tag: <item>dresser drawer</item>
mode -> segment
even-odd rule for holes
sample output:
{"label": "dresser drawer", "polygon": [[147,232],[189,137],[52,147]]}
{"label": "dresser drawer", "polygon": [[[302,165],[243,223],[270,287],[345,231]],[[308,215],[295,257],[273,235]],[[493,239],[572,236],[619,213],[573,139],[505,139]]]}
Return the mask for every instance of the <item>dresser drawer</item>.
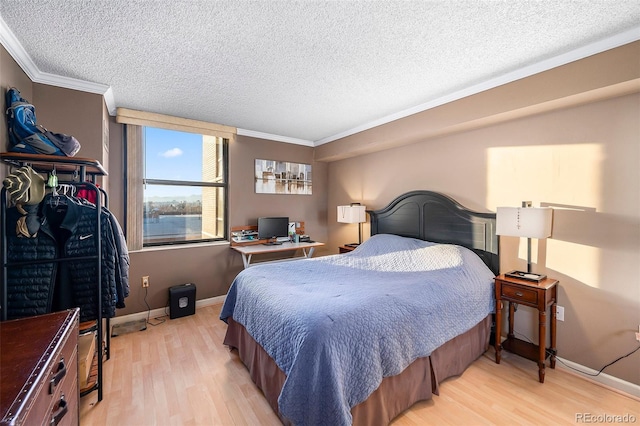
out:
{"label": "dresser drawer", "polygon": [[502,282],[501,289],[501,298],[508,300],[523,303],[529,303],[527,304],[537,305],[538,301],[538,292],[534,290],[530,290],[522,287],[508,284],[509,283]]}
{"label": "dresser drawer", "polygon": [[49,376],[49,390],[53,389],[53,394],[51,394],[51,404],[48,411],[49,415],[49,425],[57,424],[61,426],[74,425],[78,425],[78,367],[77,340],[78,334],[74,333],[69,339],[62,353],[71,354],[63,357],[66,363],[68,361],[66,374],[58,384],[54,387],[52,383],[55,377]]}
{"label": "dresser drawer", "polygon": [[49,413],[49,424],[53,424],[57,421],[58,426],[70,426],[79,424],[79,403],[77,395],[79,394],[78,385],[78,379],[77,372],[69,371],[69,373],[62,383],[61,383],[53,397],[53,404],[50,408]]}
{"label": "dresser drawer", "polygon": [[42,382],[36,385],[37,393],[34,397],[33,405],[29,408],[24,421],[25,425],[44,423],[53,425],[56,424],[75,424],[68,421],[74,417],[74,410],[77,410],[77,396],[73,393],[75,388],[77,392],[77,373],[77,355],[74,351],[69,357],[54,357],[59,360],[55,362],[44,376]]}

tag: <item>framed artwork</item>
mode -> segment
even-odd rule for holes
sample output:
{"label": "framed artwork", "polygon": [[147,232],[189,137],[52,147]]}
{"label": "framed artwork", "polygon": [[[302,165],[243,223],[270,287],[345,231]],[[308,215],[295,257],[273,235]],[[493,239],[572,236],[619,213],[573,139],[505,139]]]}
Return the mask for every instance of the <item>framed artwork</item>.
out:
{"label": "framed artwork", "polygon": [[287,194],[312,195],[312,167],[308,164],[295,163],[271,160],[255,159],[255,193],[278,194]]}

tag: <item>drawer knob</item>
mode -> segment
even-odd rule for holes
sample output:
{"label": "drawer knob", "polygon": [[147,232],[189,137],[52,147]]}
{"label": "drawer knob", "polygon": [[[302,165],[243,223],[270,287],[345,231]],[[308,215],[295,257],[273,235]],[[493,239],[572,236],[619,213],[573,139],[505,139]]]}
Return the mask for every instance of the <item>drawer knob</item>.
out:
{"label": "drawer knob", "polygon": [[515,294],[515,295],[519,297],[523,297],[525,295],[521,292],[516,291]]}
{"label": "drawer knob", "polygon": [[63,393],[58,404],[58,409],[52,414],[50,422],[50,426],[57,426],[64,416],[68,411],[68,404],[65,399]]}
{"label": "drawer knob", "polygon": [[49,383],[49,394],[53,394],[58,383],[65,377],[67,371],[65,363],[63,358],[61,358],[58,364],[57,370],[53,377]]}

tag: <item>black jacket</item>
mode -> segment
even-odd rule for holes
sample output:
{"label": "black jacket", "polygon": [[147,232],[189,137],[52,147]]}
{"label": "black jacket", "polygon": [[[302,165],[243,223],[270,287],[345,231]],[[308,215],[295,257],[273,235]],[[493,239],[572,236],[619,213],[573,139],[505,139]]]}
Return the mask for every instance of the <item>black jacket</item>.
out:
{"label": "black jacket", "polygon": [[[9,262],[37,261],[34,263],[26,263],[8,268],[8,318],[14,318],[76,307],[80,307],[80,321],[88,321],[97,319],[98,280],[99,272],[97,262],[98,247],[96,213],[96,206],[71,197],[47,195],[41,204],[40,214],[41,218],[40,228],[34,238],[17,237],[9,219],[7,233]],[[107,210],[100,214],[101,291],[102,295],[102,313],[104,317],[114,317],[116,305],[124,307],[124,298],[129,293],[128,278],[128,252],[125,257],[118,252],[113,226],[115,220]],[[53,263],[42,263],[41,260],[61,259]]]}
{"label": "black jacket", "polygon": [[116,291],[117,295],[116,304],[116,308],[124,308],[125,304],[124,299],[130,294],[129,279],[130,256],[129,258],[127,245],[125,237],[121,227],[114,215],[110,213],[107,209],[103,208],[103,214],[109,218],[110,223],[113,233],[117,256],[116,269]]}
{"label": "black jacket", "polygon": [[12,319],[43,314],[51,312],[57,264],[53,262],[30,264],[25,262],[53,260],[57,255],[56,242],[47,236],[43,238],[38,237],[37,228],[35,238],[28,238],[18,235],[16,228],[18,221],[22,216],[15,207],[6,209],[6,244],[7,260],[10,265],[7,269],[7,318]]}

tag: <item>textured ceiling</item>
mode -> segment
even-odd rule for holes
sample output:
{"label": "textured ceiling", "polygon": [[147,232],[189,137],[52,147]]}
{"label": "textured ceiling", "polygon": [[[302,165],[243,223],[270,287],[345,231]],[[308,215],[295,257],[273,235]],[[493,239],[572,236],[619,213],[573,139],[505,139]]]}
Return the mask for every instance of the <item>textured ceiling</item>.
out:
{"label": "textured ceiling", "polygon": [[220,123],[245,130],[322,143],[372,123],[482,83],[625,32],[640,35],[640,0],[567,0],[364,1],[98,0],[0,0],[0,16],[40,72],[111,86],[115,106],[136,109]]}

